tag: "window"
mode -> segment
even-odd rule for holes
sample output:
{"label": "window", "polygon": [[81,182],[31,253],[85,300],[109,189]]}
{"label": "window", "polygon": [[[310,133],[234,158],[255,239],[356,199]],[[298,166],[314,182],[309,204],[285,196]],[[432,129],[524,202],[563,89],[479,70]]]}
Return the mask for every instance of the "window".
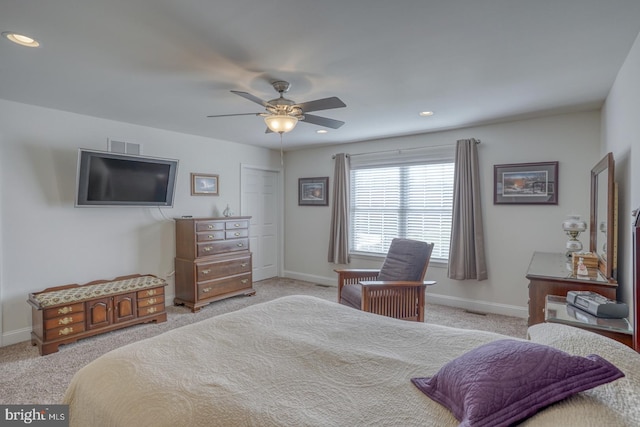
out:
{"label": "window", "polygon": [[454,163],[452,158],[429,160],[416,164],[413,156],[413,162],[388,165],[352,161],[351,180],[351,235],[350,249],[351,253],[386,254],[392,239],[396,237],[410,238],[435,243],[431,258],[444,260],[448,259],[452,217],[452,208],[454,169]]}

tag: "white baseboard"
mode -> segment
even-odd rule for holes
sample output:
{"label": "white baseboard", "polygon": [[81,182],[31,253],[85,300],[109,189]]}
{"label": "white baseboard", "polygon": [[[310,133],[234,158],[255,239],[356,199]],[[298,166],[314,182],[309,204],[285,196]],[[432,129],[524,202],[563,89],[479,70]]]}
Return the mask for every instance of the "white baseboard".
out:
{"label": "white baseboard", "polygon": [[436,304],[454,307],[476,312],[496,314],[522,318],[528,318],[528,309],[524,307],[502,304],[493,302],[473,300],[450,296],[430,293],[427,291],[426,297],[428,302]]}
{"label": "white baseboard", "polygon": [[3,334],[2,337],[2,347],[7,346],[30,340],[31,338],[31,327],[27,328],[23,328],[18,330],[11,331]]}
{"label": "white baseboard", "polygon": [[[528,318],[528,309],[524,307],[509,305],[486,301],[480,301],[432,293],[427,290],[427,301],[436,304],[460,308],[467,310],[523,318]],[[299,273],[291,271],[285,271],[284,277],[326,285],[337,287],[337,274],[335,278],[329,278],[321,276]]]}
{"label": "white baseboard", "polygon": [[283,276],[287,278],[315,283],[329,286],[333,286],[337,288],[337,275],[333,278],[329,278],[321,276],[305,274],[291,271],[284,271]]}

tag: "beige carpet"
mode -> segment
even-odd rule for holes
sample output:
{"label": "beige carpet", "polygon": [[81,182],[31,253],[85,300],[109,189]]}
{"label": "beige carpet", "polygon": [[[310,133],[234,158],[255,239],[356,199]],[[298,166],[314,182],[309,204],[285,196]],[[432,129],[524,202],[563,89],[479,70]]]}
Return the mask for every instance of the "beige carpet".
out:
{"label": "beige carpet", "polygon": [[[45,404],[60,403],[68,384],[77,370],[106,352],[124,345],[160,334],[168,330],[251,305],[287,295],[309,295],[335,301],[337,291],[335,287],[328,287],[287,279],[271,279],[255,283],[256,295],[252,297],[236,297],[216,302],[205,307],[195,314],[183,307],[167,306],[168,320],[164,323],[139,325],[81,340],[76,343],[60,346],[60,351],[46,356],[39,356],[37,348],[26,342],[0,348],[0,404]],[[426,310],[426,322],[461,328],[487,330],[525,339],[527,327],[525,319],[494,315],[480,315],[449,307],[429,304]]]}

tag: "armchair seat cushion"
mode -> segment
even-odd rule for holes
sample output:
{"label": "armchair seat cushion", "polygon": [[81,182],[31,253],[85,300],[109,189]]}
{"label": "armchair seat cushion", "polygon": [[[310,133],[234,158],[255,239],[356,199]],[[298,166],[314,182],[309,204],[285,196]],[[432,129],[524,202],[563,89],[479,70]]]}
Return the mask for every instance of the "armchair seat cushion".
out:
{"label": "armchair seat cushion", "polygon": [[350,306],[359,310],[361,309],[362,293],[362,285],[358,284],[347,284],[343,286],[342,291],[340,297],[340,303],[345,305]]}

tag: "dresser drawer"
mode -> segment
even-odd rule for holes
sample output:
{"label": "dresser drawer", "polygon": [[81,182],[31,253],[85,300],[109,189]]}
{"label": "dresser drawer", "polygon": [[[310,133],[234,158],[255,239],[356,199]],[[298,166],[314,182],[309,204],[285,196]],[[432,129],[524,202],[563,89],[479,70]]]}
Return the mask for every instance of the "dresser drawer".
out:
{"label": "dresser drawer", "polygon": [[164,287],[156,287],[158,288],[154,288],[142,290],[137,292],[137,298],[140,299],[154,296],[163,295],[164,295]]}
{"label": "dresser drawer", "polygon": [[196,230],[197,232],[201,232],[219,230],[224,230],[225,228],[225,222],[221,221],[200,221],[196,222]]}
{"label": "dresser drawer", "polygon": [[49,319],[44,321],[44,329],[48,330],[78,323],[84,322],[85,319],[84,312],[76,312],[76,313],[65,315],[55,318]]}
{"label": "dresser drawer", "polygon": [[196,281],[201,282],[208,281],[216,278],[251,272],[251,258],[248,256],[246,257],[217,262],[201,263],[196,263],[196,272],[197,276]]}
{"label": "dresser drawer", "polygon": [[248,237],[248,229],[238,229],[234,230],[230,230],[226,231],[225,236],[226,239],[235,239]]}
{"label": "dresser drawer", "polygon": [[85,331],[85,325],[82,321],[82,323],[76,323],[56,328],[50,329],[45,330],[45,340],[52,340],[59,339],[74,335]]}
{"label": "dresser drawer", "polygon": [[225,231],[210,231],[206,232],[202,232],[196,233],[196,241],[199,242],[203,242],[220,240],[224,240],[226,235]]}
{"label": "dresser drawer", "polygon": [[164,295],[158,295],[160,296],[155,296],[147,298],[142,298],[137,300],[137,306],[140,310],[140,308],[149,306],[157,304],[164,304]]}
{"label": "dresser drawer", "polygon": [[241,238],[227,241],[223,241],[206,243],[197,243],[197,251],[198,257],[204,257],[218,254],[231,252],[245,250],[249,250],[249,242],[247,238]]}
{"label": "dresser drawer", "polygon": [[239,229],[247,229],[249,225],[248,221],[246,220],[240,220],[236,221],[229,221],[225,222],[225,226],[226,230]]}
{"label": "dresser drawer", "polygon": [[213,297],[249,288],[252,286],[252,278],[250,273],[221,279],[198,284],[198,298],[199,300]]}
{"label": "dresser drawer", "polygon": [[138,309],[138,317],[142,317],[144,316],[151,315],[163,312],[165,311],[165,307],[164,304],[154,304],[156,305],[145,306],[147,307],[142,307]]}
{"label": "dresser drawer", "polygon": [[44,311],[44,319],[50,319],[56,317],[80,312],[84,312],[84,302],[79,303],[71,304],[64,306],[46,309]]}

